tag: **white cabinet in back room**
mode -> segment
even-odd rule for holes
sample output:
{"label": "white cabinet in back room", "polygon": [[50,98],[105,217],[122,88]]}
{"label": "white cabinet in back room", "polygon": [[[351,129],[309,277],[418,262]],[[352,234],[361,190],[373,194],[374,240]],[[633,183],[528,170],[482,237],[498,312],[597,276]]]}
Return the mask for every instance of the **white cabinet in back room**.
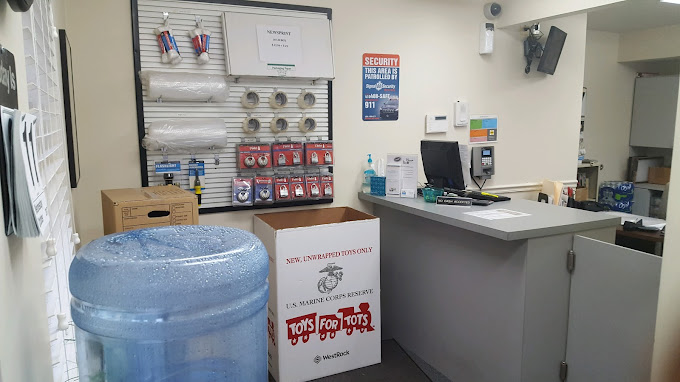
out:
{"label": "white cabinet in back room", "polygon": [[658,76],[658,77],[636,78],[630,139],[630,146],[665,148],[672,148],[675,128],[680,77],[676,76]]}

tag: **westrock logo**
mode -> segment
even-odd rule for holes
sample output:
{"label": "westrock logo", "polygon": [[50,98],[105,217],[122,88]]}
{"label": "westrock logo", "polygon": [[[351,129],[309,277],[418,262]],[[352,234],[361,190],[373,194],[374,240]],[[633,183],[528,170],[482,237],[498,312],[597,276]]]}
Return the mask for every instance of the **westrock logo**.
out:
{"label": "westrock logo", "polygon": [[366,88],[369,89],[375,89],[378,91],[385,89],[395,89],[396,87],[396,85],[388,85],[384,84],[380,81],[375,84],[366,84]]}
{"label": "westrock logo", "polygon": [[332,353],[334,354],[324,355],[321,358],[318,354],[314,359],[314,362],[318,364],[319,363],[320,363],[322,359],[325,360],[329,360],[349,355],[350,354],[349,350],[345,350],[347,351]]}
{"label": "westrock logo", "polygon": [[330,294],[332,290],[336,288],[343,276],[343,272],[338,271],[344,269],[338,266],[333,263],[329,263],[326,267],[319,271],[319,273],[328,273],[324,276],[318,281],[317,287],[319,292],[322,293]]}
{"label": "westrock logo", "polygon": [[303,343],[307,343],[312,334],[319,334],[320,341],[324,341],[327,337],[332,339],[335,338],[337,332],[344,330],[348,336],[358,330],[361,333],[370,332],[375,330],[372,324],[372,318],[369,303],[361,303],[357,312],[354,307],[342,308],[337,311],[343,316],[340,318],[335,314],[318,316],[318,326],[317,323],[317,313],[312,313],[298,317],[286,320],[288,334],[288,338],[294,347],[301,338]]}

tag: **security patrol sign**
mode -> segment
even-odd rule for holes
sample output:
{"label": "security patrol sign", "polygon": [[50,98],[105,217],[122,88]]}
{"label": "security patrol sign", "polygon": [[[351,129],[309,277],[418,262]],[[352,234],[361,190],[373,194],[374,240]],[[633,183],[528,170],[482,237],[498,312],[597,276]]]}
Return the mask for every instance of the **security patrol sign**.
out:
{"label": "security patrol sign", "polygon": [[363,55],[363,121],[374,121],[397,120],[399,111],[399,81],[400,59],[399,55],[367,53]]}

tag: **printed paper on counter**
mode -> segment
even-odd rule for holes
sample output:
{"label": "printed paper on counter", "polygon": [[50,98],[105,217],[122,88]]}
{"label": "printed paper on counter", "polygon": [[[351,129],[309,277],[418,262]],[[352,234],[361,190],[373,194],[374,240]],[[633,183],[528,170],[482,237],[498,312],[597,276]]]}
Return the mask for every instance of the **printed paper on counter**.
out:
{"label": "printed paper on counter", "polygon": [[470,212],[465,213],[465,214],[481,218],[487,220],[495,220],[521,217],[530,216],[530,214],[504,209],[497,209],[493,210],[489,210]]}

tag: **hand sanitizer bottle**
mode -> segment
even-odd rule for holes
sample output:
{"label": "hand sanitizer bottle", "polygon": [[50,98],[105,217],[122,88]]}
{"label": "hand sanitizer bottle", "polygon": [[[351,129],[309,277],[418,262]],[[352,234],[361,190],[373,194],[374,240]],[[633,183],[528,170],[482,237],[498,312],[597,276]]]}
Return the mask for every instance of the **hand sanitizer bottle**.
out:
{"label": "hand sanitizer bottle", "polygon": [[375,168],[370,154],[368,154],[368,164],[365,171],[363,173],[362,192],[368,194],[371,190],[371,177],[375,176],[376,174]]}

